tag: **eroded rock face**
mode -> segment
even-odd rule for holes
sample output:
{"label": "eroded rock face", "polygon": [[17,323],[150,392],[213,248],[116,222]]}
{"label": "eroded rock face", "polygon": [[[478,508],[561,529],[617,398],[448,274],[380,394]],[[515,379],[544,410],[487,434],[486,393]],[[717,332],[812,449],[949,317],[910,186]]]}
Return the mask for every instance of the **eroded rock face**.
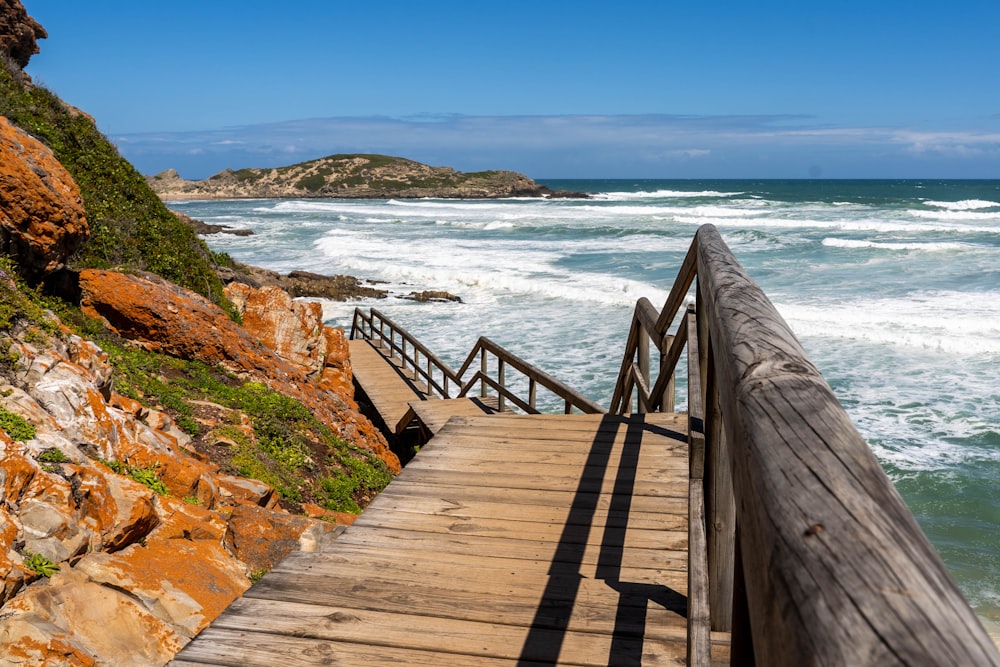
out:
{"label": "eroded rock face", "polygon": [[34,281],[64,266],[65,261],[90,234],[79,189],[69,174],[55,158],[50,150],[34,138],[12,125],[6,118],[0,117],[0,252],[15,257],[27,279]]}
{"label": "eroded rock face", "polygon": [[47,33],[43,27],[29,15],[19,0],[0,0],[0,51],[6,52],[17,65],[22,68],[27,66],[31,56],[39,52],[37,40],[47,38]]}
{"label": "eroded rock face", "polygon": [[[293,305],[287,297],[268,291],[260,292],[238,285],[229,294],[256,335],[232,322],[221,309],[200,296],[154,277],[142,277],[97,270],[85,270],[80,274],[81,306],[88,315],[102,317],[116,332],[153,350],[222,366],[234,374],[264,383],[272,389],[299,401],[338,436],[370,451],[383,460],[391,472],[397,473],[401,470],[398,458],[390,449],[383,435],[357,410],[353,400],[346,349],[342,336],[322,325],[321,313],[305,304]],[[259,341],[258,337],[270,340],[295,360],[290,362]],[[273,307],[276,313],[262,312]]]}
{"label": "eroded rock face", "polygon": [[[0,374],[0,405],[33,425],[36,434],[27,441],[15,441],[0,428],[0,664],[162,665],[250,585],[249,574],[272,565],[292,549],[314,549],[333,524],[274,510],[274,490],[259,482],[241,486],[238,479],[219,474],[215,465],[187,455],[188,437],[174,426],[169,417],[110,391],[111,368],[106,355],[95,344],[67,334],[42,346],[13,336],[6,339],[17,363]],[[142,467],[155,466],[170,494],[163,496],[123,474],[117,474],[97,458]],[[52,561],[46,578],[29,565],[29,552]],[[274,528],[280,527],[280,539],[274,539]]]}

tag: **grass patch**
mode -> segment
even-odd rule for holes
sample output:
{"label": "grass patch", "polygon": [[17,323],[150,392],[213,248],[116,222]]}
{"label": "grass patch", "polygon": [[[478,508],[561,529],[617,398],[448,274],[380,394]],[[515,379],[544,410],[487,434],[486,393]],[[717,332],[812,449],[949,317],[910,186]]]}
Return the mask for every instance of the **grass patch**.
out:
{"label": "grass patch", "polygon": [[98,130],[90,118],[68,107],[53,93],[41,86],[31,85],[8,59],[0,59],[0,114],[48,146],[79,186],[92,236],[69,261],[74,268],[119,268],[150,271],[200,294],[225,307],[222,285],[213,269],[211,253],[203,241],[172,214],[149,187],[144,178]]}
{"label": "grass patch", "polygon": [[135,481],[149,488],[159,495],[164,496],[169,496],[169,490],[160,478],[158,471],[158,464],[142,467],[136,466],[132,466],[126,463],[118,461],[102,459],[98,461],[117,474],[130,477]]}
{"label": "grass patch", "polygon": [[296,183],[296,187],[300,189],[304,189],[311,192],[316,192],[326,185],[326,179],[321,173],[315,173],[302,178]]}

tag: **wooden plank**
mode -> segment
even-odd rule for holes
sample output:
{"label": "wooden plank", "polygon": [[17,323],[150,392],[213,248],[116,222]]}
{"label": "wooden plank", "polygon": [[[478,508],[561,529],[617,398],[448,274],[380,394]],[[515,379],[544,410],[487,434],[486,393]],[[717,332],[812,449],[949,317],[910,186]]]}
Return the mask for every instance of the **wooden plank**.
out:
{"label": "wooden plank", "polygon": [[[535,573],[544,571],[547,578],[553,565],[552,559],[540,559],[520,558],[503,554],[489,554],[451,553],[438,550],[398,549],[388,548],[384,545],[352,544],[340,544],[335,553],[325,553],[323,558],[310,567],[327,568],[345,567],[350,568],[360,567],[363,562],[384,563],[386,568],[392,568],[404,563],[410,568],[407,580],[412,579],[415,573],[423,573],[426,569],[429,577],[433,577],[438,565],[451,567],[453,576],[455,571],[479,574],[485,578],[503,576],[507,573]],[[664,552],[655,567],[649,567],[647,562],[634,566],[626,561],[618,568],[618,580],[643,584],[663,585],[683,595],[687,589],[687,561],[685,552]],[[598,579],[596,563],[580,563],[571,575],[591,579]],[[288,567],[296,566],[303,570],[308,564],[294,559]],[[347,563],[328,559],[327,556],[347,559]],[[567,569],[559,565],[556,571],[560,572]],[[274,568],[279,571],[283,566]],[[360,574],[359,581],[364,581]]]}
{"label": "wooden plank", "polygon": [[[529,628],[492,623],[483,623],[426,616],[414,613],[399,614],[248,598],[240,598],[216,620],[212,627],[245,632],[264,632],[269,635],[291,635],[301,638],[372,644],[402,649],[433,650],[476,657],[482,656],[515,659],[538,660],[549,656],[543,645],[555,640],[563,643],[559,658],[562,663],[602,666],[609,663],[612,637],[606,634],[540,629],[530,629],[535,642],[528,642]],[[676,665],[684,656],[683,628],[678,628],[676,641],[653,640],[641,642],[639,652],[645,665]]]}
{"label": "wooden plank", "polygon": [[735,490],[739,544],[756,665],[844,664],[969,665],[1000,664],[998,652],[922,531],[828,386],[770,301],[739,265],[713,226],[706,225],[697,232],[698,278],[711,328],[720,399]]}
{"label": "wooden plank", "polygon": [[640,511],[632,508],[627,512],[596,509],[590,517],[579,518],[571,514],[568,508],[537,504],[494,503],[465,499],[454,501],[432,495],[409,494],[393,491],[392,495],[380,494],[377,512],[385,511],[444,516],[466,519],[488,518],[546,524],[558,523],[565,524],[583,523],[600,529],[606,526],[629,527],[651,530],[686,530],[688,518],[680,512],[681,506],[675,505],[677,513],[671,514],[660,511]]}
{"label": "wooden plank", "polygon": [[[412,496],[436,498],[461,506],[466,502],[505,503],[515,508],[539,505],[568,509],[573,501],[585,502],[596,512],[608,510],[612,496],[595,493],[575,493],[571,490],[532,490],[531,495],[512,494],[504,488],[466,486],[461,483],[462,479],[455,479],[452,484],[443,483],[432,486],[422,484],[416,476],[412,481],[397,478],[375,499],[376,503],[381,497]],[[660,513],[673,515],[679,513],[686,517],[686,509],[680,512],[670,497],[644,496],[634,496],[630,502],[630,511]]]}
{"label": "wooden plank", "polygon": [[[547,523],[482,517],[478,518],[428,515],[383,510],[360,516],[351,527],[367,527],[396,528],[413,532],[470,535],[534,541],[557,541],[567,544],[601,544],[604,539],[603,531],[594,530],[590,525],[565,525],[560,522]],[[686,525],[684,530],[646,530],[629,527],[626,533],[627,541],[624,546],[652,549],[684,550],[688,539]]]}
{"label": "wooden plank", "polygon": [[652,549],[632,547],[626,549],[616,545],[580,545],[570,549],[559,549],[559,544],[551,541],[531,540],[520,540],[472,535],[427,534],[401,529],[366,526],[365,530],[347,531],[336,540],[340,544],[364,545],[388,549],[398,549],[428,552],[446,552],[473,556],[485,553],[503,553],[505,557],[554,562],[574,561],[587,565],[597,565],[602,558],[615,558],[633,568],[659,569],[672,559],[686,559],[686,546],[675,549]]}
{"label": "wooden plank", "polygon": [[[554,478],[533,472],[529,465],[510,473],[464,472],[457,470],[412,469],[408,466],[397,478],[407,480],[418,478],[421,482],[433,485],[442,484],[458,485],[462,484],[488,486],[508,490],[556,491],[573,492],[577,487],[580,480],[566,477]],[[687,480],[668,479],[664,482],[648,481],[640,479],[635,481],[633,494],[667,498],[687,498]],[[614,488],[615,479],[607,479],[602,476],[595,476],[591,481],[590,487],[591,492],[610,493]]]}
{"label": "wooden plank", "polygon": [[[660,603],[667,593],[663,587],[647,586],[649,596],[641,600],[633,591],[640,587],[615,584],[618,590],[607,582],[566,577],[556,595],[547,597],[548,606],[539,608],[539,590],[555,590],[546,587],[546,582],[528,587],[519,581],[454,579],[427,581],[422,575],[408,580],[393,576],[395,571],[383,571],[360,580],[351,573],[293,574],[265,577],[244,597],[345,608],[406,614],[416,609],[421,616],[509,625],[532,626],[602,634],[617,633],[632,636],[673,640],[677,638],[677,629],[686,627],[684,617]],[[673,595],[679,611],[683,611],[683,596]]]}
{"label": "wooden plank", "polygon": [[[443,589],[456,587],[458,579],[477,582],[459,586],[464,590],[477,590],[477,586],[485,587],[492,586],[497,582],[516,582],[517,587],[533,588],[536,600],[541,589],[537,585],[551,578],[573,579],[581,583],[581,591],[585,591],[583,580],[605,586],[608,579],[596,577],[593,568],[580,567],[567,576],[565,568],[552,569],[552,560],[531,560],[479,554],[457,554],[439,551],[388,550],[369,546],[345,544],[335,552],[304,558],[289,557],[288,563],[282,562],[271,571],[276,576],[294,576],[298,574],[327,574],[337,576],[355,576],[361,582],[372,580],[398,580],[411,582],[432,583]],[[623,568],[615,581],[670,586],[674,591],[683,592],[686,564],[683,558],[677,558],[665,568],[657,569]]]}
{"label": "wooden plank", "polygon": [[355,381],[362,389],[387,426],[397,433],[407,425],[401,423],[410,411],[409,402],[420,399],[425,396],[417,384],[407,377],[367,341],[358,339],[348,341],[353,374]]}
{"label": "wooden plank", "polygon": [[682,438],[686,432],[686,415],[678,413],[649,413],[642,415],[626,416],[612,415],[554,414],[526,415],[504,413],[496,415],[466,416],[456,416],[449,426],[472,428],[476,429],[476,433],[505,434],[507,429],[517,429],[521,426],[529,429],[557,431],[567,435],[579,432],[595,434],[601,430],[613,430],[628,424],[641,427],[643,431],[652,434],[663,431],[677,431]]}
{"label": "wooden plank", "polygon": [[432,435],[438,433],[453,416],[473,416],[479,414],[492,414],[498,411],[496,407],[489,404],[486,399],[466,397],[462,398],[420,401],[410,401],[409,406],[415,416]]}
{"label": "wooden plank", "polygon": [[[178,654],[179,658],[169,663],[171,667],[192,667],[204,665],[218,665],[226,667],[244,667],[248,665],[312,667],[328,667],[335,665],[343,667],[397,665],[409,667],[469,667],[470,659],[469,655],[431,650],[390,647],[369,643],[315,639],[257,632],[228,630],[209,627]],[[548,667],[550,663],[497,658],[479,655],[475,657],[475,665],[483,667]]]}
{"label": "wooden plank", "polygon": [[[664,457],[648,451],[639,453],[636,461],[631,461],[623,468],[618,465],[617,458],[603,465],[586,465],[588,453],[534,453],[528,452],[518,456],[518,469],[534,468],[541,474],[583,476],[603,469],[610,477],[622,470],[627,470],[646,479],[660,479],[678,475],[686,475],[688,468],[687,458],[677,457]],[[497,452],[483,460],[467,453],[443,451],[439,448],[429,452],[420,451],[408,466],[413,465],[415,469],[463,470],[471,472],[495,470],[502,460],[502,452]]]}

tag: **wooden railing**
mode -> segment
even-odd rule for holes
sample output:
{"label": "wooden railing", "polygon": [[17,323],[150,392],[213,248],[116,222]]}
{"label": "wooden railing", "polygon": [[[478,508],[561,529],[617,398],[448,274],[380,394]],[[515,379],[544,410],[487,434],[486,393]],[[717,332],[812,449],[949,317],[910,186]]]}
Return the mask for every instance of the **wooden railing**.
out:
{"label": "wooden railing", "polygon": [[452,386],[457,389],[462,387],[461,378],[449,366],[401,326],[373,307],[367,313],[356,307],[350,334],[351,339],[362,338],[370,341],[376,346],[387,352],[390,358],[398,359],[403,371],[410,370],[425,383],[429,394],[435,394],[443,398],[450,398]]}
{"label": "wooden railing", "polygon": [[[574,408],[584,413],[605,413],[605,409],[571,388],[485,337],[480,337],[458,372],[462,378],[479,357],[481,367],[463,386],[459,396],[466,396],[478,383],[480,387],[480,396],[488,396],[490,388],[497,393],[500,411],[504,411],[508,400],[527,413],[534,414],[539,412],[536,406],[537,388],[540,385],[563,400],[565,413],[570,414]],[[524,399],[510,389],[506,371],[508,367],[518,372],[526,379],[528,386],[528,397]],[[496,376],[490,376],[490,356],[496,359]]]}
{"label": "wooden railing", "polygon": [[[458,371],[453,370],[404,328],[373,307],[368,313],[356,307],[350,337],[367,339],[397,361],[404,371],[409,370],[428,387],[428,392],[444,398],[458,397],[466,397],[479,386],[479,396],[486,397],[495,392],[500,411],[508,409],[508,403],[527,413],[537,413],[537,388],[541,386],[562,400],[567,415],[574,409],[587,413],[606,413],[604,408],[538,368],[485,337],[480,337]],[[520,374],[521,384],[527,384],[527,396],[523,396],[513,389],[518,378],[508,378],[508,368]],[[469,379],[463,380],[478,358],[480,366]]]}
{"label": "wooden railing", "polygon": [[[1000,665],[1000,655],[867,445],[774,306],[739,264],[712,225],[700,227],[662,312],[639,305],[610,411],[627,413],[635,390],[640,411],[670,404],[667,396],[676,365],[687,348],[690,479],[688,630],[689,665],[710,665],[710,630],[731,630],[733,665]],[[661,353],[660,373],[652,385],[640,359],[642,338],[651,339]],[[673,340],[665,332],[680,315]],[[695,305],[684,304],[693,285]]]}

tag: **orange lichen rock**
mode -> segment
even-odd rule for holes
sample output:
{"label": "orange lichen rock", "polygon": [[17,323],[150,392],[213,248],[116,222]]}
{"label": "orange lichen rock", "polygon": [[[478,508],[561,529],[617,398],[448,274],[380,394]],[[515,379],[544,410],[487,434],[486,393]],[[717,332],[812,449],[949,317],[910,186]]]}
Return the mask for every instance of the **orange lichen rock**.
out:
{"label": "orange lichen rock", "polygon": [[[340,349],[347,346],[338,340],[336,333],[326,334],[315,308],[291,309],[288,318],[275,317],[274,321],[300,323],[283,325],[283,331],[304,330],[314,337],[308,342],[293,343],[287,335],[263,331],[267,317],[254,315],[250,319],[257,322],[259,338],[230,320],[223,311],[203,297],[153,276],[139,276],[90,269],[80,272],[81,306],[88,315],[102,318],[118,333],[152,350],[219,365],[240,376],[262,382],[273,390],[298,400],[338,436],[373,453],[384,461],[391,472],[398,473],[401,468],[398,458],[390,449],[384,437],[369,420],[358,412],[350,395],[330,391],[331,378],[324,384],[323,369],[339,370],[339,383],[345,384],[348,364]],[[265,337],[283,349],[296,351],[296,358],[303,359],[315,353],[322,356],[324,362],[306,366],[288,361],[260,341]],[[245,292],[244,312],[250,312],[245,305],[251,302],[266,304],[286,303],[283,298],[272,294],[259,297],[252,291]],[[327,351],[335,350],[334,366],[327,366]]]}
{"label": "orange lichen rock", "polygon": [[64,266],[65,261],[90,234],[79,189],[69,174],[47,147],[9,122],[6,118],[0,116],[0,253],[13,256],[27,279],[36,280]]}

